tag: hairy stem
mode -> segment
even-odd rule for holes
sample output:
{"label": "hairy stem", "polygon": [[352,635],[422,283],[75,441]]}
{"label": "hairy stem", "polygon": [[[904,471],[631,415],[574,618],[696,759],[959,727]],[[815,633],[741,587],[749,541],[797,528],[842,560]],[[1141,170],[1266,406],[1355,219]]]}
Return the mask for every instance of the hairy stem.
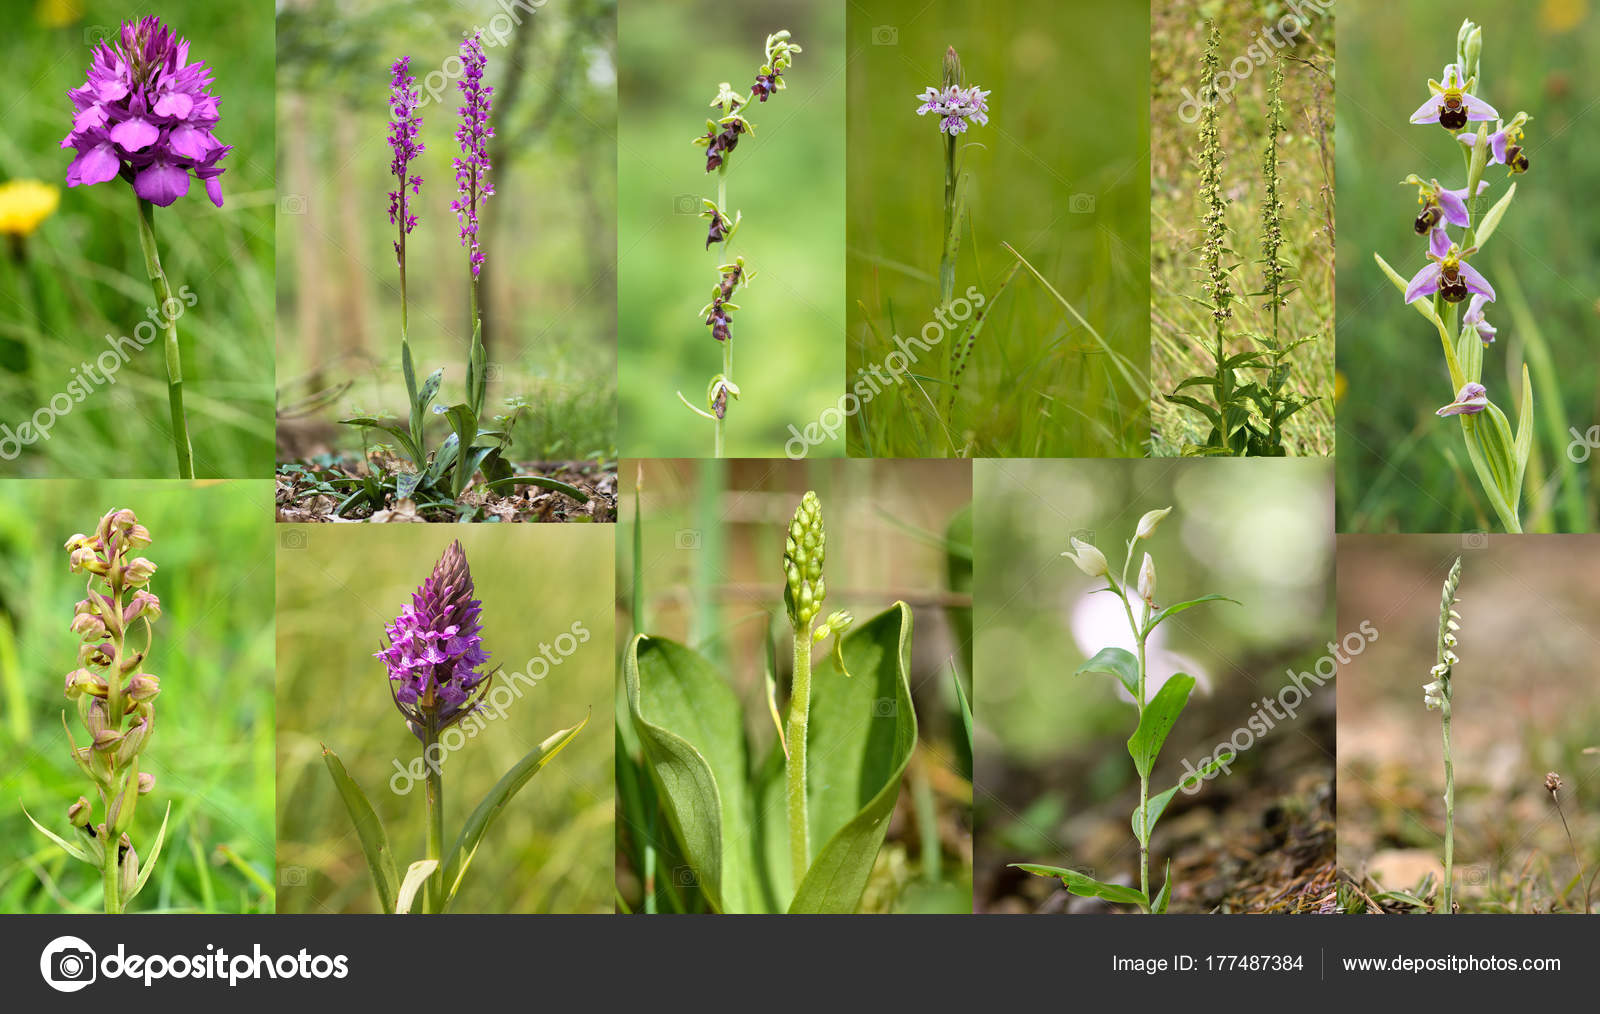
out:
{"label": "hairy stem", "polygon": [[181,358],[175,315],[169,315],[168,305],[172,298],[171,288],[160,261],[153,221],[153,205],[148,201],[138,197],[138,216],[140,243],[163,327],[172,438],[177,458],[179,478],[190,479],[194,478],[191,446],[183,402]]}
{"label": "hairy stem", "polygon": [[806,774],[808,721],[811,671],[811,633],[808,623],[807,629],[795,631],[793,645],[793,674],[787,733],[789,752],[786,771],[787,779],[787,809],[792,872],[794,885],[798,888],[809,866],[810,861]]}

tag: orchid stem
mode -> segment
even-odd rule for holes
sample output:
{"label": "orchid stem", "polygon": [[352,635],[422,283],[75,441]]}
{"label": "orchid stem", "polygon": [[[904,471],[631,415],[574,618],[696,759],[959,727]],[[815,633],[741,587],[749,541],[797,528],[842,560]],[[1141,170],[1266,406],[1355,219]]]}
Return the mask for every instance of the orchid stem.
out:
{"label": "orchid stem", "polygon": [[789,753],[787,768],[787,808],[793,884],[797,890],[810,864],[806,774],[808,721],[811,669],[811,632],[809,628],[795,631],[793,643],[793,675],[787,734]]}
{"label": "orchid stem", "polygon": [[[423,762],[427,771],[426,794],[428,821],[425,857],[442,863],[443,853],[442,753],[439,748],[438,729],[430,723],[425,730]],[[442,913],[444,901],[443,870],[437,867],[427,881],[425,912]]]}
{"label": "orchid stem", "polygon": [[148,200],[137,198],[140,243],[163,327],[170,413],[174,445],[177,457],[179,479],[194,478],[192,453],[183,402],[181,358],[175,315],[168,313],[168,304],[173,299],[170,285],[160,262],[153,222],[153,205]]}

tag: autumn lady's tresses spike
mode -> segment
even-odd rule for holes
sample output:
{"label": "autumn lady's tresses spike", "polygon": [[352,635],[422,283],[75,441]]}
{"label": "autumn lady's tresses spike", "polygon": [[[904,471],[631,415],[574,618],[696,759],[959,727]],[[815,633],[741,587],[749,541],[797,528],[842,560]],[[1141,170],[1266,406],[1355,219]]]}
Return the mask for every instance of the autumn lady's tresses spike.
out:
{"label": "autumn lady's tresses spike", "polygon": [[1446,915],[1453,912],[1453,868],[1454,784],[1450,732],[1453,694],[1452,685],[1453,668],[1459,661],[1456,652],[1461,617],[1456,609],[1461,578],[1461,560],[1458,556],[1448,573],[1442,591],[1437,641],[1437,661],[1430,671],[1431,681],[1424,686],[1424,703],[1428,709],[1441,711],[1445,787],[1444,798],[1446,821],[1443,862],[1444,874],[1437,911]]}
{"label": "autumn lady's tresses spike", "polygon": [[465,103],[458,109],[462,121],[456,133],[463,155],[453,160],[459,197],[450,206],[457,214],[463,244],[470,247],[470,269],[475,280],[485,259],[479,244],[479,214],[483,204],[494,192],[488,173],[491,167],[486,141],[494,136],[494,129],[489,125],[493,88],[483,82],[486,59],[481,40],[481,33],[476,33],[461,42],[460,53],[463,68],[458,87]]}
{"label": "autumn lady's tresses spike", "polygon": [[[729,82],[721,82],[709,105],[718,112],[716,117],[707,119],[704,133],[693,138],[692,143],[705,148],[705,173],[717,172],[717,199],[703,198],[701,216],[707,223],[704,250],[721,243],[724,251],[741,224],[741,214],[736,209],[729,215],[726,184],[731,158],[742,137],[754,133],[754,126],[744,114],[754,102],[766,102],[771,95],[786,88],[782,75],[792,64],[794,55],[802,52],[801,47],[790,42],[790,33],[785,30],[767,36],[764,61],[748,96],[735,91]],[[739,398],[739,387],[733,382],[731,313],[739,308],[730,300],[736,290],[754,277],[741,256],[717,267],[720,278],[713,290],[712,299],[698,314],[714,339],[721,344],[723,367],[708,383],[705,408],[699,408],[679,391],[678,398],[694,413],[714,423],[714,455],[723,457],[725,421],[730,397]]]}
{"label": "autumn lady's tresses spike", "polygon": [[470,569],[459,540],[447,547],[431,574],[412,596],[412,600],[386,629],[388,646],[374,655],[386,664],[393,697],[410,730],[423,740],[431,729],[435,734],[467,717],[489,685],[490,675],[480,670],[490,657],[483,649],[479,619],[482,602],[472,597],[474,589]]}
{"label": "autumn lady's tresses spike", "polygon": [[154,16],[123,23],[115,40],[97,45],[84,85],[67,92],[75,111],[72,127],[61,146],[78,151],[65,177],[69,187],[107,182],[120,175],[130,181],[137,196],[156,205],[166,207],[188,192],[191,176],[201,182],[214,205],[222,206],[219,163],[231,149],[212,135],[218,120],[218,98],[209,92],[213,77],[203,61],[188,62],[189,44]]}
{"label": "autumn lady's tresses spike", "polygon": [[415,227],[418,217],[407,208],[407,190],[413,195],[419,195],[423,179],[411,171],[411,166],[426,148],[418,139],[422,120],[417,114],[418,92],[415,86],[415,77],[410,74],[410,56],[397,59],[391,70],[389,142],[392,152],[391,173],[396,179],[397,190],[389,192],[389,219],[398,229],[395,251],[402,270],[402,288],[404,263],[405,238]]}
{"label": "autumn lady's tresses spike", "polygon": [[153,624],[161,615],[160,599],[146,588],[158,568],[138,553],[153,540],[131,509],[106,512],[92,535],[76,534],[64,543],[71,571],[86,576],[86,597],[77,603],[70,629],[81,641],[76,669],[65,676],[64,695],[76,705],[89,744],[81,748],[72,740],[73,761],[93,784],[102,810],[99,822],[87,797],[81,796],[66,811],[77,842],[70,842],[33,823],[70,855],[101,869],[106,913],[122,912],[145,883],[160,853],[165,831],[164,821],[142,868],[130,837],[139,798],[153,791],[155,776],[141,770],[141,761],[154,729],[155,701],[161,691],[159,678],[142,671],[152,646]]}

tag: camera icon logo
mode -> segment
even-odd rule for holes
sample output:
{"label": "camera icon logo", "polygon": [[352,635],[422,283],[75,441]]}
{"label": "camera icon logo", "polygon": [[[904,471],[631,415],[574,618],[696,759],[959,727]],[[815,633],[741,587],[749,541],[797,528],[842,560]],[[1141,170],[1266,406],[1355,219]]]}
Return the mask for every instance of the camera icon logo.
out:
{"label": "camera icon logo", "polygon": [[94,951],[83,939],[73,936],[61,936],[47,944],[41,955],[40,966],[43,979],[54,989],[61,992],[75,992],[95,981],[97,972],[97,959]]}
{"label": "camera icon logo", "polygon": [[1095,212],[1096,206],[1096,198],[1094,194],[1088,193],[1075,193],[1069,197],[1069,212],[1075,214],[1091,214]]}
{"label": "camera icon logo", "polygon": [[875,46],[893,46],[898,45],[899,34],[896,26],[883,25],[874,27],[871,31],[871,44]]}
{"label": "camera icon logo", "polygon": [[699,550],[702,545],[702,534],[699,530],[685,529],[676,532],[674,542],[676,550]]}
{"label": "camera icon logo", "polygon": [[673,201],[674,215],[699,216],[702,205],[701,198],[693,194],[679,194],[674,196]]}

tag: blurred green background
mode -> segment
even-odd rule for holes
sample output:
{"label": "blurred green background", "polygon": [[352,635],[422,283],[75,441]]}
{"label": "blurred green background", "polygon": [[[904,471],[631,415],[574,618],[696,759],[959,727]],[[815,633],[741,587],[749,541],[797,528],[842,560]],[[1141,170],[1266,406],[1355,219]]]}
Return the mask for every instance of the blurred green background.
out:
{"label": "blurred green background", "polygon": [[[1334,450],[1334,225],[1335,13],[1344,3],[1313,19],[1281,50],[1259,36],[1291,12],[1283,0],[1190,0],[1184,3],[1155,5],[1152,41],[1152,286],[1152,383],[1155,390],[1152,456],[1181,455],[1185,444],[1205,443],[1211,426],[1198,413],[1163,399],[1187,376],[1214,374],[1214,324],[1209,310],[1193,301],[1204,298],[1198,249],[1202,236],[1198,198],[1197,137],[1197,107],[1184,103],[1200,91],[1200,66],[1207,39],[1206,20],[1215,20],[1221,39],[1219,55],[1224,73],[1239,56],[1252,61],[1249,75],[1233,79],[1232,100],[1221,104],[1219,120],[1225,190],[1231,203],[1227,219],[1238,264],[1233,277],[1236,297],[1261,290],[1261,201],[1265,194],[1262,169],[1272,65],[1255,66],[1256,46],[1284,56],[1282,97],[1285,132],[1279,136],[1279,186],[1284,244],[1279,256],[1289,263],[1288,304],[1279,311],[1279,341],[1315,337],[1291,354],[1287,393],[1299,399],[1320,398],[1285,424],[1284,443],[1289,455],[1331,455]],[[1230,355],[1258,347],[1242,333],[1271,334],[1272,314],[1257,297],[1237,299],[1228,329]],[[1240,371],[1240,383],[1266,379],[1264,370]],[[1188,392],[1214,404],[1208,390]]]}
{"label": "blurred green background", "polygon": [[[1374,899],[1383,890],[1414,892],[1425,875],[1442,876],[1443,780],[1441,716],[1425,709],[1421,690],[1436,659],[1441,588],[1455,558],[1461,558],[1459,662],[1454,669],[1451,735],[1456,784],[1455,874],[1457,902],[1468,912],[1583,911],[1583,885],[1574,885],[1573,843],[1592,877],[1600,856],[1600,707],[1594,660],[1600,649],[1600,591],[1593,578],[1600,561],[1600,536],[1549,537],[1469,534],[1428,536],[1340,536],[1338,554],[1339,629],[1373,621],[1382,637],[1339,675],[1339,866]],[[1543,783],[1551,770],[1565,780],[1560,796],[1572,843]]]}
{"label": "blurred green background", "polygon": [[[1523,362],[1531,368],[1538,422],[1524,493],[1523,531],[1588,531],[1597,521],[1595,472],[1600,454],[1576,464],[1566,456],[1575,429],[1596,443],[1589,430],[1600,421],[1600,364],[1592,347],[1600,296],[1600,217],[1583,212],[1600,182],[1593,141],[1600,111],[1600,12],[1587,0],[1484,0],[1466,6],[1434,0],[1397,4],[1372,0],[1341,0],[1339,43],[1354,72],[1340,84],[1337,142],[1342,235],[1339,244],[1339,371],[1347,389],[1338,411],[1339,531],[1454,531],[1499,529],[1465,452],[1460,426],[1433,413],[1453,398],[1436,330],[1407,306],[1372,258],[1376,252],[1407,278],[1424,264],[1421,241],[1412,231],[1416,190],[1396,184],[1411,172],[1456,188],[1466,186],[1459,146],[1438,126],[1410,126],[1408,117],[1428,94],[1426,82],[1454,59],[1456,31],[1465,15],[1484,26],[1479,95],[1508,118],[1523,109],[1533,117],[1525,139],[1532,171],[1516,178],[1517,196],[1490,242],[1472,262],[1490,279],[1500,299],[1487,311],[1499,338],[1485,353],[1484,381],[1496,403],[1515,419]],[[1486,200],[1498,200],[1508,189],[1505,169],[1492,166]]]}
{"label": "blurred green background", "polygon": [[[724,256],[720,247],[704,250],[707,230],[700,198],[717,199],[717,175],[704,173],[705,149],[690,143],[704,126],[721,80],[747,94],[764,57],[766,35],[787,27],[802,50],[784,79],[788,87],[749,111],[754,134],[744,137],[729,162],[726,184],[728,212],[741,211],[744,220],[727,248],[727,260],[742,254],[756,277],[734,300],[743,308],[733,316],[733,378],[743,393],[728,409],[726,455],[780,457],[790,424],[803,428],[843,393],[842,317],[844,213],[844,5],[793,0],[744,5],[704,1],[628,0],[620,9],[621,67],[617,149],[619,238],[617,243],[620,445],[627,456],[711,455],[714,427],[681,404],[676,392],[703,409],[710,379],[722,371],[722,349],[697,313],[710,299]],[[844,454],[843,446],[823,445],[816,454]]]}
{"label": "blurred green background", "polygon": [[[971,764],[951,668],[971,687],[971,471],[965,463],[952,461],[624,460],[626,491],[617,528],[617,650],[639,631],[680,640],[723,667],[745,707],[753,757],[763,757],[777,736],[766,703],[765,673],[769,641],[776,648],[778,698],[785,701],[790,683],[791,632],[782,604],[784,580],[781,562],[787,527],[805,490],[817,491],[827,531],[827,611],[849,609],[860,625],[900,600],[913,607],[913,641],[910,680],[919,726],[919,744],[860,909],[864,911],[971,911]],[[619,793],[617,889],[631,911],[694,910],[698,896],[671,883],[676,847],[659,814],[628,811],[626,795]],[[617,778],[648,782],[631,735],[618,669],[618,705],[624,717]],[[644,898],[645,844],[653,841],[660,850],[657,898]],[[636,529],[642,553],[633,552]]]}
{"label": "blurred green background", "polygon": [[[973,456],[1140,456],[1148,432],[1149,292],[1149,114],[1148,11],[1142,4],[1108,0],[1061,4],[974,4],[948,0],[863,0],[849,4],[849,199],[847,312],[849,377],[882,362],[896,347],[891,336],[916,334],[932,319],[943,240],[944,143],[933,117],[915,115],[920,92],[939,85],[946,47],[958,49],[967,83],[990,91],[988,126],[973,126],[956,141],[965,174],[966,227],[955,274],[958,294],[973,284],[991,298],[1014,258],[1001,244],[1013,245],[1131,366],[1137,389],[1124,380],[1094,337],[1024,268],[990,314],[961,383],[961,400],[948,440],[920,390],[893,391],[874,399],[849,427],[850,453],[859,456],[944,456],[955,448]],[[931,358],[914,374],[939,376]]]}
{"label": "blurred green background", "polygon": [[[1124,746],[1136,723],[1135,709],[1104,676],[1073,674],[1080,664],[1107,645],[1133,646],[1117,598],[1060,555],[1072,536],[1099,546],[1119,573],[1127,541],[1146,510],[1174,507],[1153,537],[1138,544],[1129,579],[1147,550],[1155,560],[1160,603],[1222,593],[1243,604],[1211,603],[1180,613],[1161,626],[1151,644],[1151,678],[1187,671],[1200,683],[1157,761],[1152,790],[1178,783],[1186,758],[1197,766],[1250,717],[1261,698],[1288,685],[1287,669],[1311,669],[1333,634],[1331,465],[1320,460],[1214,460],[1132,462],[991,460],[975,462],[976,739],[977,911],[1040,911],[1060,885],[1005,866],[1022,861],[1089,869],[1101,880],[1138,884],[1138,852],[1127,818],[1138,801],[1138,778]],[[1179,796],[1152,840],[1153,855],[1174,860],[1173,911],[1196,911],[1201,878],[1178,871],[1214,865],[1217,853],[1244,849],[1279,796],[1308,798],[1332,781],[1334,694],[1331,684],[1242,754],[1231,775],[1217,777],[1195,796]],[[1332,866],[1332,826],[1327,828],[1327,865]]]}
{"label": "blurred green background", "polygon": [[[611,911],[613,814],[611,564],[614,538],[609,526],[563,530],[463,527],[444,534],[429,528],[287,526],[280,529],[278,559],[278,871],[283,912],[376,912],[377,898],[354,828],[321,756],[322,745],[338,754],[381,818],[402,868],[423,855],[426,812],[421,786],[402,796],[388,786],[397,762],[406,766],[420,755],[420,743],[407,729],[391,698],[383,664],[371,656],[384,642],[384,631],[453,539],[461,539],[483,607],[484,648],[507,673],[528,672],[528,660],[578,622],[591,636],[509,708],[505,719],[493,721],[444,765],[445,835],[450,842],[493,784],[536,744],[590,716],[588,726],[516,795],[486,835],[452,910],[465,913],[571,913]],[[560,594],[547,595],[542,577],[559,576]]]}
{"label": "blurred green background", "polygon": [[85,741],[81,723],[62,694],[62,677],[74,668],[79,639],[69,629],[75,602],[84,597],[85,579],[70,573],[62,544],[76,532],[92,532],[106,510],[129,506],[152,533],[153,543],[143,553],[159,567],[149,587],[162,601],[163,615],[155,622],[148,671],[160,676],[162,692],[156,702],[157,726],[141,765],[156,775],[155,789],[141,802],[132,834],[136,850],[146,857],[168,802],[172,818],[155,872],[134,905],[134,911],[272,912],[273,908],[273,756],[272,489],[267,482],[14,480],[0,483],[0,742],[8,758],[0,779],[0,912],[101,911],[99,872],[69,858],[27,823],[22,806],[46,827],[66,836],[66,808],[92,788],[72,761],[61,717],[65,711],[77,741]]}
{"label": "blurred green background", "polygon": [[[66,90],[83,84],[94,46],[139,12],[119,3],[41,0],[11,4],[0,55],[12,78],[0,123],[0,183],[31,178],[59,188],[60,207],[30,235],[7,234],[8,255],[0,266],[0,404],[7,406],[0,421],[14,428],[76,378],[78,366],[108,350],[106,336],[129,336],[155,302],[137,236],[135,196],[122,180],[67,190],[63,179],[74,152],[58,148],[73,118]],[[221,112],[216,135],[235,148],[221,164],[224,206],[216,209],[197,184],[170,208],[156,209],[155,224],[162,263],[176,293],[188,287],[197,301],[177,321],[182,353],[185,401],[197,476],[258,477],[268,474],[272,458],[273,296],[273,28],[268,4],[222,5],[195,0],[173,0],[158,14],[191,44],[191,58],[212,68]],[[177,474],[168,413],[165,358],[158,342],[133,355],[108,385],[57,418],[49,439],[36,442],[15,460],[0,461],[0,473],[9,475],[163,477]]]}
{"label": "blurred green background", "polygon": [[[429,0],[291,0],[278,5],[278,142],[280,147],[277,320],[280,462],[327,452],[359,453],[360,434],[335,422],[351,413],[403,417],[406,395],[400,363],[399,283],[386,195],[393,188],[387,132],[390,67],[407,54],[421,94],[421,197],[409,197],[419,222],[407,239],[409,338],[420,376],[444,366],[443,404],[461,401],[471,333],[467,252],[459,243],[452,158],[458,157],[458,47],[463,33],[481,27],[493,100],[490,178],[496,190],[481,212],[483,327],[490,367],[489,406],[498,414],[515,398],[522,406],[513,429],[513,460],[572,460],[615,453],[614,255],[615,251],[615,2],[580,0],[521,10],[516,22],[493,0],[443,4]],[[316,395],[355,382],[327,406]],[[449,432],[443,420],[433,420],[435,441]]]}

